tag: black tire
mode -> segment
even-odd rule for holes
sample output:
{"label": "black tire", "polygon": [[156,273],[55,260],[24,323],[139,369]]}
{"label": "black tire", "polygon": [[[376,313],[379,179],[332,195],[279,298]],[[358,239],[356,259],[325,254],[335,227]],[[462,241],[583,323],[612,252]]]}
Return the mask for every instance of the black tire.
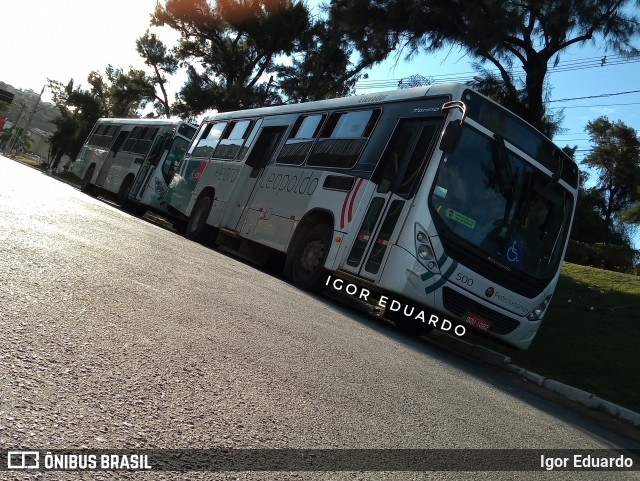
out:
{"label": "black tire", "polygon": [[212,199],[207,196],[198,200],[192,211],[186,226],[184,235],[187,238],[200,243],[206,243],[210,242],[214,231],[214,229],[207,225],[206,222],[212,207]]}
{"label": "black tire", "polygon": [[183,235],[183,237],[186,233],[187,226],[187,222],[186,222],[182,220],[177,220],[177,219],[172,222],[173,227],[177,233]]}
{"label": "black tire", "polygon": [[81,192],[96,197],[95,190],[95,186],[91,185],[91,180],[94,174],[95,166],[91,165],[87,170],[81,182],[80,187]]}
{"label": "black tire", "polygon": [[409,318],[405,317],[401,314],[397,314],[389,316],[385,313],[384,317],[390,320],[392,320],[398,329],[408,335],[416,337],[419,337],[428,333],[433,330],[433,326],[428,326],[421,322],[414,319]]}
{"label": "black tire", "polygon": [[128,210],[129,205],[131,204],[129,201],[129,196],[133,183],[133,177],[129,176],[125,178],[125,179],[121,185],[117,195],[117,199],[116,201],[119,207],[123,209]]}
{"label": "black tire", "polygon": [[324,265],[332,243],[333,230],[328,224],[319,224],[307,232],[303,237],[300,242],[296,242],[292,252],[287,257],[288,271],[291,281],[297,286],[303,289],[314,291],[321,290],[325,281],[325,272]]}
{"label": "black tire", "polygon": [[[387,303],[383,316],[384,318],[393,322],[399,330],[410,336],[419,337],[432,331],[434,327],[413,318],[415,317],[405,315],[403,309],[393,311],[390,309],[392,300],[390,298]],[[403,307],[406,305],[414,305],[413,302],[401,297],[397,297],[394,299],[401,303]],[[412,309],[411,314],[415,313]]]}

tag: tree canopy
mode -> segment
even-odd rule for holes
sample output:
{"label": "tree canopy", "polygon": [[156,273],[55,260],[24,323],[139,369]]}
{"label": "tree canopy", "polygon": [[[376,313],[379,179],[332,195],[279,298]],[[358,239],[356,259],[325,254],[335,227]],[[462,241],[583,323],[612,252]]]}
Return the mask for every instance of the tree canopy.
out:
{"label": "tree canopy", "polygon": [[160,39],[154,33],[150,33],[148,29],[144,35],[136,40],[136,49],[139,54],[144,60],[145,64],[153,69],[153,75],[148,77],[153,85],[157,85],[161,92],[160,95],[155,92],[153,103],[157,112],[161,112],[168,118],[172,116],[171,103],[167,91],[166,86],[168,82],[167,75],[171,75],[176,73],[179,66],[179,62],[174,52],[170,51]]}
{"label": "tree canopy", "polygon": [[639,53],[631,42],[640,29],[640,22],[633,8],[640,3],[636,0],[527,0],[521,1],[469,0],[337,0],[331,3],[331,17],[365,58],[378,58],[400,46],[407,47],[409,56],[422,49],[431,51],[445,47],[460,47],[478,61],[479,68],[489,66],[497,69],[503,104],[547,134],[552,133],[553,125],[544,108],[548,69],[551,62],[558,63],[563,52],[570,46],[600,39],[611,49],[620,54],[634,55]]}
{"label": "tree canopy", "polygon": [[222,111],[252,107],[272,103],[277,100],[270,88],[272,84],[263,82],[265,74],[274,69],[279,56],[291,54],[295,50],[298,40],[310,28],[308,11],[302,2],[293,3],[289,0],[220,0],[211,4],[205,0],[167,0],[165,4],[158,3],[152,18],[152,24],[158,26],[167,25],[179,32],[181,37],[176,48],[176,54],[187,68],[188,79],[179,95],[181,101],[175,108],[182,114],[196,114],[212,108]]}
{"label": "tree canopy", "polygon": [[623,219],[620,216],[622,212],[632,208],[635,202],[640,200],[638,189],[640,182],[640,140],[636,131],[620,121],[612,122],[603,116],[588,123],[586,129],[594,146],[592,150],[583,161],[585,165],[595,170],[598,176],[597,187],[601,194],[601,202],[599,209],[608,226],[613,229],[615,223]]}

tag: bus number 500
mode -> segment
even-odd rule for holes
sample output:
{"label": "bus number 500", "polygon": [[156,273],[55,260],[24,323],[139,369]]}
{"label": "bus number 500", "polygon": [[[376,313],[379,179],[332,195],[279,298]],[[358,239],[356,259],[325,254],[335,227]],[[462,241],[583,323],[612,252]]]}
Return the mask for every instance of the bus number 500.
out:
{"label": "bus number 500", "polygon": [[457,275],[456,279],[460,282],[467,285],[468,286],[472,286],[473,284],[473,279],[469,277],[464,275],[461,273],[457,273]]}

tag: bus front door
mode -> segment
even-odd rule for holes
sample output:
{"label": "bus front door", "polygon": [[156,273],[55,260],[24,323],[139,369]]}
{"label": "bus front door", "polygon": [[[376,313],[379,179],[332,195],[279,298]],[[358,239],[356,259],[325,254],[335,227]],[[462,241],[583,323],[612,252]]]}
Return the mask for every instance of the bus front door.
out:
{"label": "bus front door", "polygon": [[378,276],[389,252],[388,245],[395,238],[411,205],[411,199],[415,194],[420,184],[438,133],[442,127],[442,118],[425,118],[400,119],[374,171],[371,179],[377,186],[363,217],[358,231],[350,247],[346,258],[343,262],[341,269],[374,281]]}

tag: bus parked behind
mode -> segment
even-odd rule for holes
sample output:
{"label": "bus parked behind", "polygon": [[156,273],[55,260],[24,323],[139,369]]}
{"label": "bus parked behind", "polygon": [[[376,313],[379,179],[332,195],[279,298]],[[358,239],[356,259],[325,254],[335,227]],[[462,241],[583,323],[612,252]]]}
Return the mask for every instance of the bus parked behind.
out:
{"label": "bus parked behind", "polygon": [[73,171],[81,180],[81,191],[94,195],[102,194],[114,198],[118,205],[140,214],[149,209],[168,214],[164,197],[177,167],[185,152],[196,130],[196,126],[180,120],[103,118],[98,120],[87,139],[73,167]]}

